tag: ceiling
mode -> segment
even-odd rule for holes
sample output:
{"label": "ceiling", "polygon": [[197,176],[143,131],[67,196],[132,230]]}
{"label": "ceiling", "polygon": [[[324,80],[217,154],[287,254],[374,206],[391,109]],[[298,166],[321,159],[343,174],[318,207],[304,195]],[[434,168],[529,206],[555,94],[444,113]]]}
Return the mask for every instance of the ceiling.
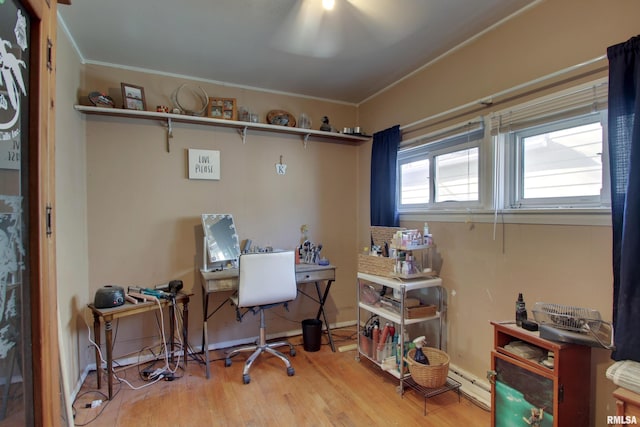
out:
{"label": "ceiling", "polygon": [[321,0],[85,0],[74,0],[70,6],[58,6],[63,28],[68,32],[84,62],[148,70],[220,83],[308,96],[357,104],[380,91],[507,17],[538,0],[336,0],[332,11],[324,11]]}

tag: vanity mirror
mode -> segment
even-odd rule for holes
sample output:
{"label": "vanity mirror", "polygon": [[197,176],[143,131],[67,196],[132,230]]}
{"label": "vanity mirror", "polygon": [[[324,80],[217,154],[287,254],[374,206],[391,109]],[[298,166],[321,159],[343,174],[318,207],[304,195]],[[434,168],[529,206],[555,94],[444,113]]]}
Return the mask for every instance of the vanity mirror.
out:
{"label": "vanity mirror", "polygon": [[202,214],[202,222],[204,233],[204,263],[203,268],[208,271],[210,264],[214,263],[219,264],[217,268],[222,268],[225,262],[237,260],[240,254],[240,248],[239,241],[232,215],[228,214]]}

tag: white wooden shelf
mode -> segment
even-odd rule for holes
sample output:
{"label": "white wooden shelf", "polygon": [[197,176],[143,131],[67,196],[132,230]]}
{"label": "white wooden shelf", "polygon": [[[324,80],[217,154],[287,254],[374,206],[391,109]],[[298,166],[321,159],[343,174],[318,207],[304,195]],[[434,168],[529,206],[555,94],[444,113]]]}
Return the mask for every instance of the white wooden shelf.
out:
{"label": "white wooden shelf", "polygon": [[87,114],[120,117],[125,118],[155,120],[167,123],[167,151],[169,151],[169,142],[173,135],[173,123],[182,123],[234,128],[240,132],[244,144],[248,130],[300,135],[303,139],[305,145],[310,138],[345,142],[357,144],[370,140],[370,136],[348,135],[339,133],[293,127],[230,120],[216,119],[212,118],[159,112],[97,107],[81,105],[75,105],[74,109],[82,113]]}
{"label": "white wooden shelf", "polygon": [[386,319],[390,320],[395,323],[400,324],[403,320],[405,326],[430,320],[434,319],[438,319],[441,315],[438,311],[436,315],[418,318],[406,318],[402,320],[399,313],[380,307],[373,306],[362,302],[358,302],[359,307]]}

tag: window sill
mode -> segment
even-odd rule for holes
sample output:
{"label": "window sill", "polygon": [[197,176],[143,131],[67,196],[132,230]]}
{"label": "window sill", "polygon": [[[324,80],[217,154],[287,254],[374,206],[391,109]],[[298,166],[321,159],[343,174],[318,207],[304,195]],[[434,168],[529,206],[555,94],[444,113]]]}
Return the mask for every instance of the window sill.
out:
{"label": "window sill", "polygon": [[531,224],[564,225],[599,226],[611,226],[611,210],[607,208],[579,209],[507,209],[500,211],[496,214],[494,211],[478,209],[456,210],[439,210],[404,212],[400,212],[400,221],[464,222],[486,223]]}

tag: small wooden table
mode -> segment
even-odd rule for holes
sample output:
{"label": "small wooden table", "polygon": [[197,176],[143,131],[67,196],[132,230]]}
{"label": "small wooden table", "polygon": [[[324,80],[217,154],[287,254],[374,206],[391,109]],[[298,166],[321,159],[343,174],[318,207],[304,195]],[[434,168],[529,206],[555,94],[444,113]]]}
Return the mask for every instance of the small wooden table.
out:
{"label": "small wooden table", "polygon": [[[112,376],[113,358],[112,349],[113,345],[112,330],[112,321],[118,319],[159,309],[158,303],[146,301],[136,304],[126,302],[124,305],[112,308],[96,308],[93,303],[88,305],[93,313],[94,319],[94,332],[96,347],[95,352],[96,362],[97,384],[99,390],[101,386],[102,367],[99,349],[101,344],[101,331],[100,329],[101,319],[104,324],[106,347],[106,369],[108,373],[108,397],[110,401],[113,394]],[[185,366],[187,362],[188,322],[188,311],[189,295],[179,293],[175,299],[175,303],[180,303],[183,307],[182,313],[183,329],[183,347]],[[170,300],[163,299],[159,299],[160,307],[169,307],[169,317],[174,320],[175,306]],[[173,321],[171,321],[169,338],[170,346],[170,356],[173,362],[174,346],[175,326]]]}

